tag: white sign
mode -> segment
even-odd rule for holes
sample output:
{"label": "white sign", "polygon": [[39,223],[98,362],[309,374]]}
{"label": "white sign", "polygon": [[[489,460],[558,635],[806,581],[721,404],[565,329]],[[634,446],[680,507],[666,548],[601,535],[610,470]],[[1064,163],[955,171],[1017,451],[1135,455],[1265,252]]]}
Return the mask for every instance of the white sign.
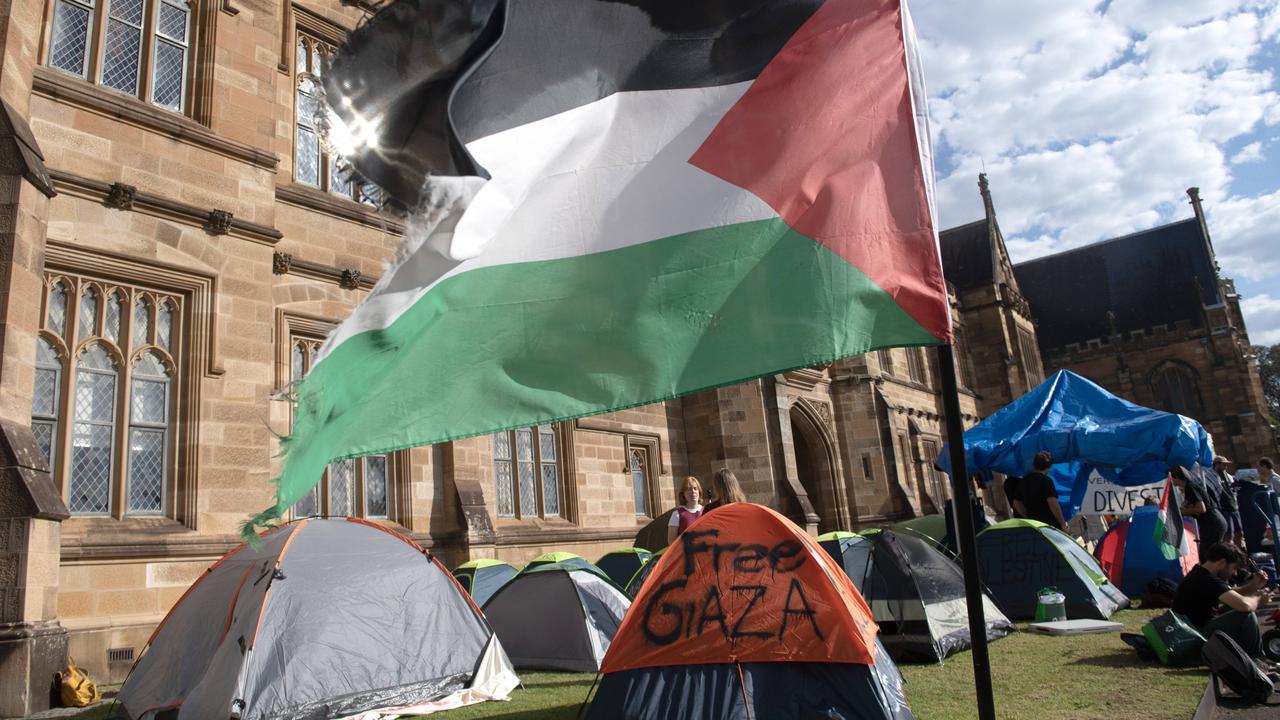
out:
{"label": "white sign", "polygon": [[1095,470],[1090,475],[1087,488],[1081,503],[1080,513],[1088,515],[1100,515],[1104,514],[1123,515],[1131,515],[1135,508],[1144,505],[1149,497],[1159,504],[1164,492],[1165,484],[1163,480],[1146,485],[1132,486],[1120,486],[1103,477]]}

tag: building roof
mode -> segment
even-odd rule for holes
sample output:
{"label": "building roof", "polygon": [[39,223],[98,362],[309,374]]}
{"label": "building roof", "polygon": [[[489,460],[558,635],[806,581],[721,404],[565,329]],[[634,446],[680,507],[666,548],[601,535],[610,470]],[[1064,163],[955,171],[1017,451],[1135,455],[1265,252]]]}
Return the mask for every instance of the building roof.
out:
{"label": "building roof", "polygon": [[1184,321],[1196,326],[1203,326],[1203,306],[1220,302],[1214,263],[1199,221],[1193,218],[1082,247],[1015,265],[1014,271],[1022,294],[1029,301],[1041,348],[1059,348],[1112,335],[1107,313],[1114,312],[1116,332],[1123,334]]}
{"label": "building roof", "polygon": [[945,279],[961,291],[984,285],[991,285],[994,281],[994,271],[991,242],[988,223],[985,218],[968,224],[942,231],[939,237]]}

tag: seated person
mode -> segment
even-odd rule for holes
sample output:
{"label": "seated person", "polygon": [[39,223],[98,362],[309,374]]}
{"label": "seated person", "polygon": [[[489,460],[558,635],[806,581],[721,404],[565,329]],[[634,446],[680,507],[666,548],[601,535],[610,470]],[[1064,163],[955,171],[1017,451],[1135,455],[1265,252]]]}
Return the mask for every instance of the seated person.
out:
{"label": "seated person", "polygon": [[1228,583],[1248,562],[1247,556],[1239,547],[1231,543],[1220,542],[1208,547],[1201,555],[1201,563],[1192,569],[1178,586],[1172,604],[1172,610],[1182,615],[1208,639],[1218,629],[1225,632],[1253,658],[1262,658],[1260,627],[1255,612],[1261,604],[1269,600],[1271,596],[1262,590],[1268,579],[1264,571],[1252,573],[1242,585],[1232,587]]}

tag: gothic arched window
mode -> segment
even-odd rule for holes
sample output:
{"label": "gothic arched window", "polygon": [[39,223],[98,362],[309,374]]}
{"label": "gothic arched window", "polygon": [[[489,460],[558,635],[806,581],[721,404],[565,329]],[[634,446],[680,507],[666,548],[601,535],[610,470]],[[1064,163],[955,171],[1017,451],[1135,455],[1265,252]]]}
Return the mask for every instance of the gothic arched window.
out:
{"label": "gothic arched window", "polygon": [[48,456],[53,477],[63,490],[73,515],[162,515],[170,512],[170,488],[175,476],[175,432],[177,367],[171,336],[155,344],[156,310],[160,308],[160,324],[172,330],[184,302],[179,295],[61,274],[49,277],[44,300],[44,321],[37,340],[37,358],[31,422],[38,443]]}
{"label": "gothic arched window", "polygon": [[1193,371],[1189,367],[1176,363],[1170,362],[1157,367],[1151,377],[1151,389],[1157,403],[1162,409],[1195,419],[1202,415],[1202,408],[1197,381]]}

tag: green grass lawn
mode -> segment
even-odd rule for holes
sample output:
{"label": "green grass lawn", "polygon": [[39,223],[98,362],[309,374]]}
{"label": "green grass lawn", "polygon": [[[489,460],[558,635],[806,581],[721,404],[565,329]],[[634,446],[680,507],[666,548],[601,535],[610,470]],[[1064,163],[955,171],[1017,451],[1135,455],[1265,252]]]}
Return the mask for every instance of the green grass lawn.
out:
{"label": "green grass lawn", "polygon": [[[1202,668],[1177,669],[1141,662],[1116,633],[1052,638],[1022,631],[990,645],[997,715],[1006,719],[1049,718],[1053,720],[1183,720],[1192,716],[1207,682],[1207,672]],[[510,702],[490,702],[435,715],[442,720],[573,720],[594,679],[586,674],[521,672],[524,687],[515,691]],[[970,720],[976,716],[971,655],[967,652],[952,655],[944,664],[902,665],[908,702],[920,720]],[[1129,610],[1118,613],[1114,619],[1125,624],[1127,632],[1135,632],[1158,611]],[[106,717],[89,711],[76,720]]]}
{"label": "green grass lawn", "polygon": [[[1192,716],[1209,678],[1203,668],[1176,669],[1139,661],[1134,651],[1122,642],[1117,633],[1056,638],[1021,631],[990,645],[997,714],[1006,719],[1049,718],[1056,720],[1184,720]],[[442,719],[573,720],[593,678],[581,674],[521,673],[525,687],[514,692],[510,703],[486,703],[440,715]],[[902,665],[908,702],[920,720],[970,720],[976,716],[971,654],[966,651],[949,657],[944,664]],[[1112,618],[1123,623],[1127,632],[1139,632],[1142,624],[1161,611],[1127,610]]]}
{"label": "green grass lawn", "polygon": [[[1021,631],[990,645],[994,691],[998,718],[1051,718],[1055,720],[1126,720],[1130,718],[1157,720],[1191,718],[1209,679],[1205,668],[1171,668],[1138,660],[1135,652],[1122,642],[1117,633],[1055,638]],[[949,657],[944,665],[902,665],[908,703],[921,720],[967,720],[976,716],[971,654],[966,651]],[[1124,624],[1127,632],[1139,632],[1142,625],[1161,610],[1129,610],[1118,612],[1113,619]]]}

